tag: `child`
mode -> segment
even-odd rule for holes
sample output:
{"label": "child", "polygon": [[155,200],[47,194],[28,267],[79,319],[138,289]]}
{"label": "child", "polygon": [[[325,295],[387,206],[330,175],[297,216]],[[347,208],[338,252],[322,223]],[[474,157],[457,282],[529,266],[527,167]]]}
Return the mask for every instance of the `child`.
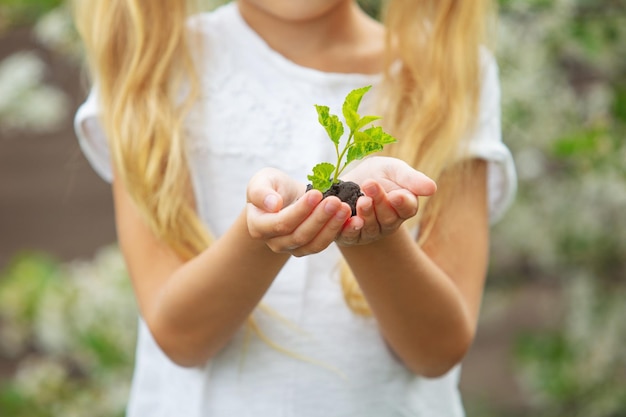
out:
{"label": "child", "polygon": [[[513,196],[515,177],[511,156],[500,140],[498,74],[493,58],[482,46],[488,12],[487,1],[463,2],[448,0],[390,0],[383,25],[367,16],[353,0],[237,0],[208,13],[190,15],[184,1],[92,0],[78,4],[77,19],[95,82],[91,94],[76,115],[76,129],[83,151],[101,177],[112,183],[118,235],[141,312],[135,368],[128,417],[185,416],[462,416],[463,410],[458,390],[459,364],[473,341],[487,266],[489,222],[499,218]],[[318,191],[305,192],[306,176],[317,162],[333,161],[334,151],[317,120],[314,104],[328,105],[336,115],[349,90],[373,84],[361,106],[361,114],[380,114],[386,130],[399,139],[386,154],[370,157],[353,166],[342,178],[360,184],[365,195],[358,200],[356,216],[350,218],[350,207],[333,197],[324,199]]]}

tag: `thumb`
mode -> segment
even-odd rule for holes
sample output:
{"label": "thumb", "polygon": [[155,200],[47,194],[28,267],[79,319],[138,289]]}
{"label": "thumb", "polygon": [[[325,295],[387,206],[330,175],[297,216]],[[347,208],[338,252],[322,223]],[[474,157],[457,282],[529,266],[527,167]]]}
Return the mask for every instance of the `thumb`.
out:
{"label": "thumb", "polygon": [[278,212],[282,207],[282,198],[279,194],[275,193],[269,193],[264,196],[263,202],[263,208],[270,212]]}
{"label": "thumb", "polygon": [[394,181],[403,188],[407,189],[417,196],[431,196],[436,192],[437,188],[436,182],[423,173],[416,170],[407,164],[399,164],[394,171]]}
{"label": "thumb", "polygon": [[247,201],[263,211],[276,212],[280,210],[283,206],[283,199],[278,190],[278,183],[276,174],[272,168],[265,168],[255,174],[251,179],[248,184],[246,195],[247,197]]}

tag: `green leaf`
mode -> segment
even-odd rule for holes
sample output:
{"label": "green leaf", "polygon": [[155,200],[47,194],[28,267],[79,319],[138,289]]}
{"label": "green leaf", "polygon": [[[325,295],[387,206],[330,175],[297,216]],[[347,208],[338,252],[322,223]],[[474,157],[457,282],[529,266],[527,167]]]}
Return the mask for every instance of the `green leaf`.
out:
{"label": "green leaf", "polygon": [[355,143],[374,142],[376,141],[372,138],[368,132],[362,131],[356,131],[354,134],[354,139]]}
{"label": "green leaf", "polygon": [[332,184],[350,162],[361,159],[366,156],[382,150],[384,145],[395,142],[395,138],[383,131],[382,127],[373,126],[367,129],[364,128],[381,117],[369,115],[361,117],[358,113],[358,109],[365,93],[370,90],[372,86],[367,86],[350,91],[345,99],[342,108],[342,112],[346,123],[350,129],[348,139],[340,150],[340,139],[344,132],[344,126],[337,116],[330,114],[329,107],[320,105],[315,105],[318,115],[318,119],[335,145],[337,154],[336,166],[329,163],[324,163],[316,165],[313,170],[313,174],[307,177],[312,183],[312,187],[323,192],[329,189]]}
{"label": "green leaf", "polygon": [[363,116],[359,121],[355,130],[359,130],[366,126],[367,125],[377,120],[382,119],[380,118],[382,117],[378,116],[368,115],[370,116]]}
{"label": "green leaf", "polygon": [[332,183],[331,176],[335,169],[334,165],[330,163],[324,162],[325,163],[320,163],[313,167],[313,174],[306,177],[310,180],[314,189],[316,189],[323,193],[331,187]]}
{"label": "green leaf", "polygon": [[344,132],[344,128],[343,124],[340,120],[337,115],[330,114],[328,106],[315,105],[318,115],[318,120],[320,124],[324,127],[328,135],[333,142],[338,146],[340,139]]}
{"label": "green leaf", "polygon": [[368,92],[371,88],[371,86],[366,86],[361,88],[353,90],[347,95],[343,104],[342,109],[343,114],[347,124],[351,131],[355,131],[359,129],[358,125],[361,119],[358,113],[358,109],[364,94]]}
{"label": "green leaf", "polygon": [[383,150],[383,145],[376,142],[370,141],[365,141],[363,142],[355,142],[349,149],[347,153],[347,164],[355,160],[359,160],[370,154]]}
{"label": "green leaf", "polygon": [[371,140],[382,145],[384,145],[397,142],[397,139],[391,135],[383,131],[382,127],[378,126],[364,130],[364,133],[368,134],[371,138]]}

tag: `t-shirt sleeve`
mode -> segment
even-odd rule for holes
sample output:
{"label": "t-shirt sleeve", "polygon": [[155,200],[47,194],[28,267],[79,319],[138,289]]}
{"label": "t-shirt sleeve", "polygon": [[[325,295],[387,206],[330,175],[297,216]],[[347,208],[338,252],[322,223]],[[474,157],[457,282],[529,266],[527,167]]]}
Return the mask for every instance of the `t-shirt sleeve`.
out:
{"label": "t-shirt sleeve", "polygon": [[74,120],[74,127],[81,150],[92,167],[101,178],[110,183],[113,178],[113,173],[108,142],[99,118],[99,105],[97,91],[94,87],[86,100],[77,110]]}
{"label": "t-shirt sleeve", "polygon": [[487,169],[489,218],[492,224],[499,220],[513,201],[517,187],[517,178],[513,159],[508,147],[502,142],[500,106],[500,90],[498,68],[496,61],[492,54],[486,51],[481,52],[483,75],[479,114],[477,126],[470,137],[468,145],[469,157],[484,159],[488,164]]}

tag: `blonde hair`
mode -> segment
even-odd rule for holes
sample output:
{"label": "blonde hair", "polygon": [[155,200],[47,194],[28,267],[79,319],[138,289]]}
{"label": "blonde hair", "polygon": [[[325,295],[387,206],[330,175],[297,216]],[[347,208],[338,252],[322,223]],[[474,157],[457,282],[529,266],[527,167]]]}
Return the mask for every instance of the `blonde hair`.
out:
{"label": "blonde hair", "polygon": [[[116,177],[125,184],[137,207],[153,231],[171,247],[182,259],[190,259],[208,246],[211,240],[195,211],[185,151],[183,125],[186,112],[192,104],[198,89],[198,81],[194,71],[189,34],[185,27],[191,5],[183,1],[108,0],[74,0],[75,21],[85,47],[88,63],[100,93],[101,120],[109,141]],[[187,91],[187,96],[180,99],[181,91]]]}
{"label": "blonde hair", "polygon": [[[123,182],[151,229],[183,259],[191,259],[211,244],[211,237],[195,211],[189,171],[184,149],[184,118],[197,93],[199,87],[193,64],[190,35],[186,28],[186,20],[193,6],[185,1],[107,0],[74,0],[74,11],[78,30],[83,40],[89,65],[100,93],[101,119],[109,140],[116,177]],[[476,118],[480,86],[479,48],[484,42],[491,0],[389,0],[383,20],[387,28],[387,54],[380,106],[386,128],[402,140],[389,149],[389,155],[400,157],[436,180],[455,159],[461,140]],[[369,309],[354,278],[344,265],[341,282],[347,303],[356,314],[369,314]],[[451,192],[439,189],[437,203],[426,206],[427,215],[420,218],[425,236],[436,220],[438,212]],[[188,93],[181,98],[181,91]]]}
{"label": "blonde hair", "polygon": [[[456,0],[388,0],[382,18],[386,28],[386,45],[385,72],[378,99],[378,110],[387,129],[400,140],[385,149],[385,153],[404,160],[437,181],[445,170],[457,162],[464,148],[463,140],[476,123],[481,86],[481,70],[480,49],[486,47],[491,18],[495,16],[495,6],[491,0],[460,1]],[[452,197],[456,188],[461,186],[467,164],[456,164],[454,171],[447,170],[454,177],[445,183],[455,187],[438,187],[436,199],[421,198],[420,211],[411,223],[420,226],[419,241],[424,243],[436,223],[440,210]],[[347,264],[343,263],[341,269],[341,281],[345,299],[352,310],[365,316],[372,313]]]}

